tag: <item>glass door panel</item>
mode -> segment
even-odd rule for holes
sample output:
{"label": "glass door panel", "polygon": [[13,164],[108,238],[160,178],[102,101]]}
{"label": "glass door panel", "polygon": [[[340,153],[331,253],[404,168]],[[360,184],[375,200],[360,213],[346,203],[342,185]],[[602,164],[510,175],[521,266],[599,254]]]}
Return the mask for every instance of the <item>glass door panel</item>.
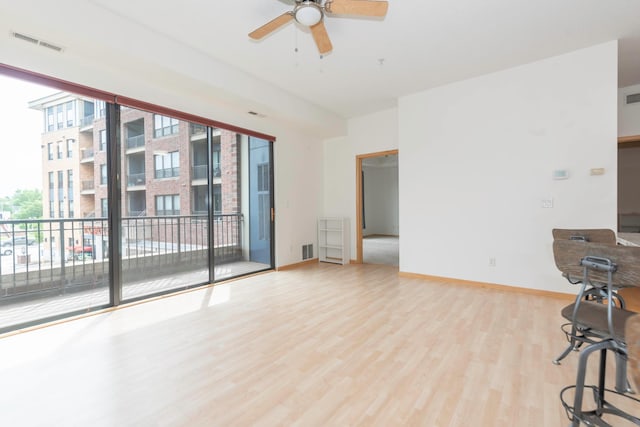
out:
{"label": "glass door panel", "polygon": [[206,177],[207,161],[207,136],[202,127],[170,117],[130,108],[122,107],[120,116],[121,120],[122,232],[122,300],[128,300],[209,283],[208,255],[208,220],[207,203],[208,185]]}
{"label": "glass door panel", "polygon": [[105,126],[104,114],[97,108],[98,100],[19,80],[0,76],[0,118],[0,201],[0,332],[105,307],[109,305],[109,261],[106,249],[109,233],[105,216],[101,214],[101,197],[106,197],[108,182],[102,179],[100,166],[107,161],[100,143]]}
{"label": "glass door panel", "polygon": [[214,174],[214,216],[213,220],[214,240],[214,276],[216,281],[273,268],[272,251],[273,244],[272,233],[272,165],[271,142],[224,130],[215,130],[214,147],[219,147],[219,154],[215,150],[212,157],[214,163],[219,162],[219,175]]}

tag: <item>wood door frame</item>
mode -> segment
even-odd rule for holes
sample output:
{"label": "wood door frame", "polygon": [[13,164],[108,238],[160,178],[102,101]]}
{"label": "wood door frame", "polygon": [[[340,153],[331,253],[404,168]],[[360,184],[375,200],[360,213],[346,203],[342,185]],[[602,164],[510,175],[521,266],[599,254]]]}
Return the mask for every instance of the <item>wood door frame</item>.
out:
{"label": "wood door frame", "polygon": [[363,159],[386,156],[389,155],[399,155],[399,149],[395,149],[393,150],[389,150],[378,152],[356,155],[356,222],[355,226],[356,234],[356,256],[355,263],[362,264],[363,262],[363,246],[362,242],[363,238],[362,233],[362,213],[363,205],[362,201],[363,197],[362,188],[362,163]]}
{"label": "wood door frame", "polygon": [[631,135],[633,136],[628,136],[618,137],[618,142],[619,144],[635,142],[640,142],[640,135]]}

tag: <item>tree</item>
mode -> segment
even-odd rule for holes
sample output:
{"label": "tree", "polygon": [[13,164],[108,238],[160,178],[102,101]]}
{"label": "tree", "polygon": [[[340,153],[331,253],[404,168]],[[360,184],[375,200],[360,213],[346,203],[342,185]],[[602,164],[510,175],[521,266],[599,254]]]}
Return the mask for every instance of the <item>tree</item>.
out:
{"label": "tree", "polygon": [[42,195],[40,190],[35,189],[33,190],[17,190],[10,199],[12,214],[13,219],[38,219],[42,218]]}

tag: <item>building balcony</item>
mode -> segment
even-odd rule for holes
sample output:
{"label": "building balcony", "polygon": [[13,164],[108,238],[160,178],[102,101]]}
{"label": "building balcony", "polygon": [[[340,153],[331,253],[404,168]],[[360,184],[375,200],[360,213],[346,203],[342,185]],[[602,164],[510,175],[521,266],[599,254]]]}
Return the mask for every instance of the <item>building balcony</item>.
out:
{"label": "building balcony", "polygon": [[127,138],[126,141],[126,146],[127,150],[133,150],[137,149],[144,148],[145,142],[145,136],[146,135],[142,134],[141,135],[133,136]]}
{"label": "building balcony", "polygon": [[95,153],[94,155],[94,150],[91,148],[84,148],[86,149],[81,149],[81,163],[90,163],[94,161]]}
{"label": "building balcony", "polygon": [[206,137],[206,126],[192,123],[191,125],[190,123],[190,138],[192,141],[196,140],[205,139]]}
{"label": "building balcony", "polygon": [[81,183],[81,195],[90,195],[95,194],[95,182],[92,180],[83,180]]}
{"label": "building balcony", "polygon": [[[196,165],[192,166],[192,180],[207,180],[207,164],[204,165]],[[214,166],[213,170],[213,174],[214,178],[221,176],[221,172],[220,167],[216,167]]]}
{"label": "building balcony", "polygon": [[128,174],[127,179],[127,187],[143,187],[146,185],[145,178],[146,180],[146,175],[143,171],[143,173],[138,173]]}
{"label": "building balcony", "polygon": [[80,129],[83,133],[84,132],[92,130],[95,118],[94,114],[89,116],[83,117],[80,121]]}

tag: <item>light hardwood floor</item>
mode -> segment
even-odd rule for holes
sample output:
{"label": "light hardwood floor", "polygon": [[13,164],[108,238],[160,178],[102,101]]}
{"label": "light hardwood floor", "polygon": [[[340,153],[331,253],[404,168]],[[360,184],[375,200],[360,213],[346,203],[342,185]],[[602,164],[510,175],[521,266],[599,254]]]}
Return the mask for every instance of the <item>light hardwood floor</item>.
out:
{"label": "light hardwood floor", "polygon": [[398,276],[397,268],[386,266],[317,264],[293,270],[264,274],[0,339],[0,426],[337,426],[560,426],[569,425],[557,395],[562,386],[574,383],[577,354],[571,354],[560,367],[550,362],[567,344],[560,331],[560,310],[566,300]]}

